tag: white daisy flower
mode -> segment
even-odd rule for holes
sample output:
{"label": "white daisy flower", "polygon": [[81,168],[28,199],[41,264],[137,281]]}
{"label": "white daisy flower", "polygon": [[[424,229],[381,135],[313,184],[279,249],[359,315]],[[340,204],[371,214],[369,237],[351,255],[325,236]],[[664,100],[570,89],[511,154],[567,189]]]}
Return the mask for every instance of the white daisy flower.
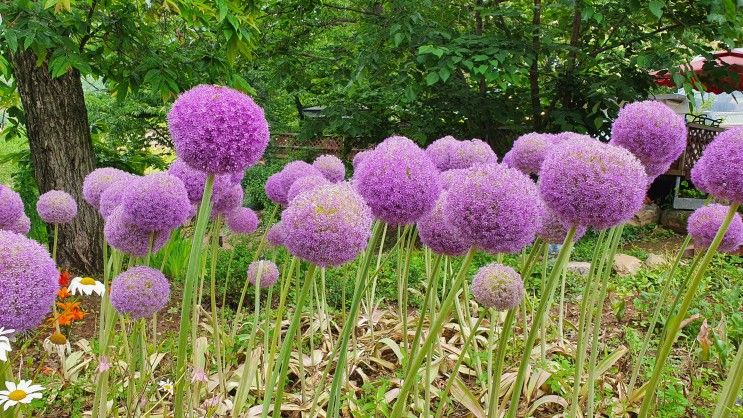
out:
{"label": "white daisy flower", "polygon": [[7,354],[12,351],[8,335],[12,335],[15,331],[12,329],[5,329],[4,327],[0,327],[0,361],[5,362],[7,361]]}
{"label": "white daisy flower", "polygon": [[64,335],[59,332],[55,332],[55,333],[45,339],[43,343],[43,347],[48,353],[52,354],[56,353],[58,356],[63,357],[67,354],[71,354],[71,346],[69,341]]}
{"label": "white daisy flower", "polygon": [[68,288],[69,292],[74,295],[78,293],[88,295],[95,293],[99,296],[103,296],[105,292],[105,287],[103,283],[96,280],[90,277],[75,277],[71,282]]}
{"label": "white daisy flower", "polygon": [[6,389],[1,391],[0,392],[0,405],[4,405],[4,411],[20,403],[25,404],[30,404],[33,399],[42,399],[42,395],[40,392],[45,389],[40,385],[33,385],[30,380],[22,380],[17,384],[11,381],[6,381],[5,384]]}
{"label": "white daisy flower", "polygon": [[170,380],[160,380],[158,384],[160,390],[169,394],[172,395],[174,391],[174,386],[172,381]]}

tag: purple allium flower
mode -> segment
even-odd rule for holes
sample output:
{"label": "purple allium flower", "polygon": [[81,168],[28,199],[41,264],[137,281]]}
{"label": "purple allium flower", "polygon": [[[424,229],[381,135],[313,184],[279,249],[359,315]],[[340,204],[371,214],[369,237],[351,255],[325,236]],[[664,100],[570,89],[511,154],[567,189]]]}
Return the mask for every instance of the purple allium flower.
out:
{"label": "purple allium flower", "polygon": [[469,168],[479,164],[496,163],[498,159],[497,156],[490,146],[485,142],[479,139],[472,139],[467,141],[461,141],[451,158],[451,168],[454,169],[460,168],[461,169]]}
{"label": "purple allium flower", "polygon": [[282,204],[282,181],[281,179],[282,175],[281,171],[269,176],[265,184],[264,189],[267,197],[273,202],[278,204]]}
{"label": "purple allium flower", "polygon": [[567,131],[555,134],[545,134],[555,145],[560,144],[567,142],[568,143],[578,141],[583,141],[587,140],[592,141],[595,139],[588,135],[576,133],[576,132]]}
{"label": "purple allium flower", "polygon": [[723,199],[743,204],[743,127],[735,127],[718,134],[714,140],[707,146],[692,170],[692,180],[697,188],[719,199]]}
{"label": "purple allium flower", "polygon": [[416,222],[432,209],[441,190],[441,182],[439,173],[434,164],[422,149],[409,139],[402,137],[391,137],[381,143],[355,172],[353,179],[354,186],[365,199],[376,217],[392,225],[410,224]]}
{"label": "purple allium flower", "polygon": [[285,166],[280,172],[273,175],[267,180],[265,187],[266,193],[269,198],[276,203],[286,206],[289,202],[288,197],[288,192],[293,183],[298,179],[307,176],[315,175],[323,177],[323,174],[315,167],[303,161],[292,161]]}
{"label": "purple allium flower", "polygon": [[355,155],[352,160],[352,165],[355,171],[356,168],[357,169],[360,164],[368,157],[371,152],[371,150],[364,150],[355,154]]}
{"label": "purple allium flower", "polygon": [[[549,244],[562,244],[565,240],[567,234],[570,228],[569,224],[559,218],[553,211],[546,207],[545,208],[542,227],[537,234],[543,241]],[[587,229],[585,226],[577,226],[575,234],[574,241],[578,241],[585,233]]]}
{"label": "purple allium flower", "polygon": [[278,247],[279,246],[284,245],[285,239],[285,233],[281,222],[277,222],[269,228],[266,235],[266,239],[269,244],[274,247]]}
{"label": "purple allium flower", "polygon": [[473,241],[474,245],[493,253],[516,253],[533,241],[542,224],[543,204],[539,198],[537,186],[526,175],[515,169],[496,164],[486,164],[473,167],[449,188],[444,210],[451,223],[461,231],[462,235]]}
{"label": "purple allium flower", "polygon": [[166,277],[158,270],[144,266],[137,266],[123,272],[113,279],[111,286],[110,297],[112,306],[121,314],[127,314],[136,319],[141,318],[149,318],[166,306],[170,296],[170,284]]}
{"label": "purple allium flower", "polygon": [[686,147],[687,137],[687,131],[684,119],[664,104],[656,101],[648,100],[628,104],[620,110],[618,116],[612,125],[610,144],[620,146],[627,149],[635,155],[643,164],[652,168],[648,173],[658,171],[660,167],[668,167],[680,157]]}
{"label": "purple allium flower", "polygon": [[521,136],[514,142],[511,150],[506,153],[503,159],[503,164],[509,167],[515,168],[527,174],[539,174],[540,169],[546,155],[554,143],[549,136],[539,133],[533,132]]}
{"label": "purple allium flower", "polygon": [[3,290],[0,294],[0,328],[13,329],[17,332],[23,332],[39,326],[51,312],[59,286],[59,272],[48,251],[38,243],[23,236],[9,231],[0,231],[0,286]]}
{"label": "purple allium flower", "polygon": [[340,265],[354,259],[367,245],[373,220],[370,209],[361,197],[350,184],[344,182],[322,186],[297,196],[282,213],[281,228],[284,234],[284,244],[291,254],[323,267]]}
{"label": "purple allium flower", "polygon": [[119,206],[106,218],[104,228],[104,236],[109,245],[116,249],[128,254],[139,257],[147,256],[151,234],[154,234],[154,238],[152,252],[155,253],[166,243],[169,237],[170,231],[157,231],[153,232],[145,230],[136,225],[127,223],[123,219],[123,207]]}
{"label": "purple allium flower", "polygon": [[438,139],[429,144],[425,151],[428,156],[435,165],[440,171],[445,171],[454,168],[452,165],[452,158],[456,151],[460,145],[460,141],[451,136],[445,136]]}
{"label": "purple allium flower", "polygon": [[644,167],[636,157],[624,148],[595,141],[579,141],[565,142],[548,153],[542,166],[539,184],[540,192],[545,203],[559,217],[570,225],[587,226],[602,229],[617,225],[629,220],[642,208],[648,181]]}
{"label": "purple allium flower", "polygon": [[241,184],[236,184],[220,196],[216,196],[212,208],[212,216],[216,216],[218,214],[224,214],[242,206],[244,198],[244,191]]}
{"label": "purple allium flower", "polygon": [[31,222],[29,217],[23,212],[15,223],[5,228],[0,227],[0,230],[4,229],[13,232],[23,235],[28,235],[30,231],[31,226]]}
{"label": "purple allium flower", "polygon": [[134,181],[140,177],[136,176],[129,180],[119,181],[109,186],[100,196],[98,209],[99,213],[105,220],[113,211],[117,207],[121,204],[122,198],[125,192],[130,189]]}
{"label": "purple allium flower", "polygon": [[258,227],[259,221],[257,214],[252,209],[244,207],[240,207],[235,209],[234,209],[226,214],[226,224],[231,231],[238,234],[250,234],[256,231]]}
{"label": "purple allium flower", "polygon": [[[193,203],[200,203],[202,199],[207,176],[207,173],[193,168],[182,160],[176,159],[171,164],[167,172],[172,175],[179,178],[183,182],[188,194],[189,200]],[[225,193],[236,184],[239,184],[245,172],[240,171],[233,173],[215,175],[215,177],[212,194],[212,201]]]}
{"label": "purple allium flower", "polygon": [[137,179],[135,183],[122,195],[121,204],[124,223],[135,224],[138,228],[148,231],[168,231],[183,225],[190,215],[191,205],[185,186],[180,179],[167,173],[153,173]]}
{"label": "purple allium flower", "polygon": [[523,281],[520,275],[512,268],[502,264],[492,263],[480,268],[474,277],[471,286],[471,293],[477,302],[486,308],[493,308],[499,311],[507,311],[516,308],[521,302],[525,293]]}
{"label": "purple allium flower", "polygon": [[451,256],[457,256],[462,255],[468,251],[471,246],[471,242],[463,236],[459,230],[451,224],[447,217],[444,209],[447,196],[447,192],[443,191],[440,195],[432,211],[420,219],[417,224],[419,235],[422,243],[427,246],[435,253]]}
{"label": "purple allium flower", "polygon": [[275,284],[278,280],[279,276],[279,272],[278,268],[274,262],[265,260],[253,261],[248,267],[247,272],[247,277],[249,282],[254,285],[258,282],[258,275],[260,272],[260,288],[267,288]]}
{"label": "purple allium flower", "polygon": [[0,184],[0,229],[6,229],[15,224],[24,212],[24,207],[23,202],[19,194],[10,188]]}
{"label": "purple allium flower", "polygon": [[458,181],[463,176],[468,172],[468,169],[452,169],[441,172],[441,176],[442,186],[442,190],[448,190],[452,184]]}
{"label": "purple allium flower", "polygon": [[[694,242],[695,247],[701,249],[709,247],[722,224],[730,207],[719,204],[710,204],[694,211],[688,219],[688,232],[691,236]],[[719,252],[735,252],[743,243],[743,221],[740,214],[736,213],[733,218],[731,223],[718,248]]]}
{"label": "purple allium flower", "polygon": [[180,95],[173,105],[168,115],[168,124],[177,155],[190,166],[208,173],[223,174],[244,170],[259,161],[268,145],[269,137],[269,128],[262,109],[247,95],[231,88],[211,85],[199,85]]}
{"label": "purple allium flower", "polygon": [[333,155],[321,155],[315,159],[312,165],[319,170],[326,179],[334,183],[343,181],[345,177],[345,166],[339,158]]}
{"label": "purple allium flower", "polygon": [[73,221],[77,214],[78,209],[77,204],[73,197],[69,194],[63,191],[56,190],[52,190],[45,193],[40,196],[36,206],[38,214],[43,221],[50,224],[67,224]]}
{"label": "purple allium flower", "polygon": [[99,168],[94,170],[85,177],[83,185],[83,197],[86,202],[95,208],[99,210],[100,199],[101,195],[108,187],[117,182],[123,180],[127,180],[131,181],[133,175],[118,169],[109,167]]}
{"label": "purple allium flower", "polygon": [[329,180],[322,176],[316,175],[309,175],[298,179],[292,184],[288,191],[287,196],[287,200],[290,202],[297,196],[301,193],[307,191],[312,190],[322,185],[331,184]]}

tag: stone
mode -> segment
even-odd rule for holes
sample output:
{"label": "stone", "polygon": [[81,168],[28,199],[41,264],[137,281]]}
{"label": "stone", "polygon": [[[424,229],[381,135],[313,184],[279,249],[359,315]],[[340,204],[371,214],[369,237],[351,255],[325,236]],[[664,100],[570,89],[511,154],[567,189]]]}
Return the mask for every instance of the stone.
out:
{"label": "stone", "polygon": [[566,270],[571,273],[582,276],[588,276],[591,266],[591,262],[569,261],[566,267]]}
{"label": "stone", "polygon": [[688,217],[691,215],[692,211],[684,210],[668,209],[661,212],[660,220],[660,224],[678,233],[683,234],[687,234],[687,230],[686,232]]}
{"label": "stone", "polygon": [[669,265],[669,261],[664,255],[650,253],[644,263],[646,267],[650,269],[655,270],[661,269]]}
{"label": "stone", "polygon": [[657,224],[660,218],[661,212],[660,207],[653,203],[644,206],[629,222],[630,225],[635,226],[643,226],[651,224]]}
{"label": "stone", "polygon": [[614,259],[613,267],[615,272],[619,275],[626,276],[631,276],[636,274],[639,272],[643,265],[642,261],[636,257],[625,254],[617,254]]}

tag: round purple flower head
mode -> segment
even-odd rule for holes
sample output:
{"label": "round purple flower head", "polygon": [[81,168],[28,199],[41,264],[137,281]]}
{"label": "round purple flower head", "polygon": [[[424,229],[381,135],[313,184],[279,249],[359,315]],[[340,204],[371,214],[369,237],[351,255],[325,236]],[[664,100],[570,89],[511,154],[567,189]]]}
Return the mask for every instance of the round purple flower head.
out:
{"label": "round purple flower head", "polygon": [[555,145],[564,143],[565,142],[585,141],[586,140],[593,141],[594,139],[588,135],[578,133],[570,131],[566,131],[561,133],[553,134],[545,134]]}
{"label": "round purple flower head", "polygon": [[155,253],[166,243],[169,237],[170,231],[157,231],[151,232],[143,229],[136,225],[125,222],[123,218],[123,207],[119,206],[106,218],[104,226],[104,236],[109,245],[116,249],[128,254],[139,257],[147,256],[151,234],[154,234],[154,238],[152,252]]}
{"label": "round purple flower head", "polygon": [[111,286],[110,297],[112,306],[121,314],[126,314],[135,319],[151,317],[167,305],[170,295],[170,284],[166,277],[158,270],[144,266],[136,266],[123,272],[113,279]]}
{"label": "round purple flower head", "polygon": [[525,293],[523,281],[520,275],[512,268],[502,264],[492,263],[480,268],[474,277],[471,286],[471,292],[476,301],[485,308],[491,308],[501,311],[507,311],[516,308],[521,302]]}
{"label": "round purple flower head", "polygon": [[36,206],[38,214],[43,221],[50,224],[67,224],[73,221],[77,214],[78,209],[77,204],[73,197],[64,191],[52,190],[45,193],[40,196]]}
{"label": "round purple flower head", "polygon": [[322,176],[314,175],[309,176],[301,177],[294,182],[289,189],[287,195],[287,200],[290,202],[297,196],[301,193],[307,191],[312,190],[322,185],[331,184],[329,180]]}
{"label": "round purple flower head", "polygon": [[457,256],[462,255],[469,250],[471,243],[459,230],[451,224],[446,215],[444,208],[447,197],[447,192],[443,191],[440,195],[433,210],[418,221],[417,225],[420,238],[422,243],[427,246],[435,253],[450,256]]}
{"label": "round purple flower head", "polygon": [[[193,203],[200,203],[202,199],[207,176],[207,173],[193,168],[180,159],[175,159],[166,172],[178,178],[183,182],[188,194],[189,200]],[[226,192],[235,185],[240,183],[244,173],[240,171],[234,173],[224,174],[215,176],[212,194],[212,201]]]}
{"label": "round purple flower head", "polygon": [[544,134],[534,132],[523,135],[516,139],[511,150],[506,153],[503,159],[503,164],[509,167],[515,168],[527,174],[539,174],[540,169],[546,155],[553,144],[551,138]]}
{"label": "round purple flower head", "polygon": [[56,299],[56,294],[59,289],[58,279],[59,275],[57,268],[48,251],[38,243],[23,236],[9,231],[0,231],[0,286],[3,290],[0,294],[0,328],[13,329],[17,332],[23,332],[39,326],[51,312]]}
{"label": "round purple flower head", "polygon": [[269,228],[266,235],[266,239],[269,244],[274,247],[278,247],[279,246],[284,245],[285,239],[285,235],[282,223],[281,222],[277,222]]}
{"label": "round purple flower head", "polygon": [[120,205],[124,194],[127,190],[131,188],[132,182],[139,178],[139,176],[135,176],[131,180],[119,181],[111,185],[101,194],[99,202],[99,214],[105,219],[112,213],[114,209]]}
{"label": "round purple flower head", "polygon": [[550,152],[543,163],[539,182],[540,192],[547,206],[561,219],[571,225],[587,226],[599,229],[608,228],[628,221],[642,208],[648,180],[643,166],[637,158],[626,149],[592,140],[579,140],[561,144]]}
{"label": "round purple flower head", "polygon": [[252,209],[244,207],[239,207],[227,213],[226,220],[226,224],[231,231],[238,234],[250,234],[256,231],[258,227],[259,221],[257,214]]}
{"label": "round purple flower head", "polygon": [[[570,228],[570,225],[560,219],[553,211],[546,207],[545,208],[542,227],[537,235],[545,242],[549,244],[562,244],[565,240],[567,234]],[[574,241],[577,241],[586,233],[587,229],[585,226],[577,226],[575,234]]]}
{"label": "round purple flower head", "polygon": [[343,181],[345,177],[345,166],[339,158],[333,155],[321,155],[315,159],[312,165],[319,170],[326,179],[333,183]]}
{"label": "round purple flower head", "polygon": [[720,133],[715,138],[705,149],[692,170],[692,180],[697,187],[717,198],[739,203],[743,203],[743,127],[735,127]]}
{"label": "round purple flower head", "polygon": [[31,222],[29,217],[23,212],[16,222],[12,225],[6,228],[0,228],[23,235],[28,235],[30,231],[31,226]]}
{"label": "round purple flower head", "polygon": [[0,228],[5,229],[15,224],[15,223],[21,216],[24,212],[24,206],[20,195],[8,187],[0,184]]}
{"label": "round purple flower head", "polygon": [[131,180],[132,175],[121,170],[109,167],[99,168],[94,170],[85,177],[83,185],[83,197],[86,202],[97,209],[99,208],[100,200],[102,194],[108,187],[121,180]]}
{"label": "round purple flower head", "polygon": [[445,136],[438,139],[429,144],[425,151],[428,156],[435,165],[440,171],[444,171],[452,169],[452,159],[456,151],[460,145],[460,141],[451,136]]}
{"label": "round purple flower head", "polygon": [[236,184],[220,196],[215,196],[212,213],[214,217],[217,214],[224,214],[233,210],[241,206],[244,199],[244,191],[241,184]]}
{"label": "round purple flower head", "polygon": [[441,190],[441,182],[439,173],[434,164],[422,149],[409,139],[402,137],[391,137],[381,143],[355,172],[353,180],[354,185],[367,202],[375,216],[391,225],[413,224],[432,209]]}
{"label": "round purple flower head", "polygon": [[447,170],[441,173],[442,190],[448,190],[451,186],[453,184],[458,181],[463,176],[465,176],[469,169],[450,169],[452,170]]}
{"label": "round purple flower head", "polygon": [[284,244],[291,254],[323,267],[341,265],[354,259],[367,245],[373,220],[370,209],[359,194],[347,183],[333,183],[298,195],[282,213],[281,228],[284,234]]}
{"label": "round purple flower head", "polygon": [[135,225],[139,228],[148,231],[168,231],[179,227],[188,219],[191,209],[191,203],[184,185],[180,179],[167,173],[153,173],[140,178],[122,195],[121,206],[123,210],[123,220],[127,223]]}
{"label": "round purple flower head", "polygon": [[360,164],[370,155],[371,151],[372,150],[364,150],[355,154],[352,161],[352,165],[355,171],[356,168],[357,169]]}
{"label": "round purple flower head", "polygon": [[663,167],[668,168],[683,152],[686,146],[687,138],[687,131],[684,119],[663,103],[649,100],[631,103],[625,106],[620,110],[617,118],[612,125],[610,144],[623,147],[631,152],[645,165],[651,167],[647,174],[655,173]]}
{"label": "round purple flower head", "polygon": [[463,169],[472,167],[479,164],[493,163],[497,163],[497,156],[490,146],[485,142],[479,139],[473,139],[466,141],[461,141],[453,154],[451,158],[451,169]]}
{"label": "round purple flower head", "polygon": [[292,161],[285,166],[280,172],[271,176],[266,183],[266,192],[268,197],[274,202],[285,206],[289,203],[288,196],[288,192],[293,183],[300,178],[311,175],[324,176],[316,167],[303,161]]}
{"label": "round purple flower head", "polygon": [[537,186],[524,174],[515,169],[496,164],[487,164],[473,167],[450,187],[444,209],[451,223],[461,231],[462,235],[473,241],[474,245],[493,253],[516,253],[533,241],[542,224],[543,205],[538,196]]}
{"label": "round purple flower head", "polygon": [[242,171],[258,162],[264,153],[269,141],[269,128],[262,109],[247,95],[231,88],[211,85],[199,85],[180,95],[173,105],[168,115],[168,124],[177,155],[190,166],[208,173],[221,174]]}
{"label": "round purple flower head", "polygon": [[[253,261],[248,267],[247,272],[247,277],[249,282],[254,285],[260,280],[259,284],[261,288],[268,288],[275,284],[278,280],[279,276],[279,272],[278,268],[274,262],[265,260]],[[260,273],[260,278],[257,277]]]}
{"label": "round purple flower head", "polygon": [[[722,224],[730,207],[719,204],[710,204],[694,211],[688,219],[688,232],[691,236],[694,242],[695,248],[701,249],[709,247]],[[731,223],[718,248],[718,251],[731,253],[736,251],[743,243],[743,221],[740,214],[736,213],[733,218]]]}
{"label": "round purple flower head", "polygon": [[267,197],[273,202],[278,204],[282,204],[282,191],[281,189],[282,175],[281,171],[269,176],[265,184],[264,189]]}

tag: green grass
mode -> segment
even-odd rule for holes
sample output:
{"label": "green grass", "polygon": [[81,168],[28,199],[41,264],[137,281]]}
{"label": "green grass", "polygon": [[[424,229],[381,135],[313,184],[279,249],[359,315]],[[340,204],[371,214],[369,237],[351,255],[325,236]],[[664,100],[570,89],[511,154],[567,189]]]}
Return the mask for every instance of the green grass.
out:
{"label": "green grass", "polygon": [[[3,161],[7,155],[22,150],[28,146],[25,140],[20,138],[18,138],[8,141],[3,141],[0,153],[0,161]],[[12,175],[17,169],[17,165],[14,161],[0,162],[0,184],[10,185],[12,182]]]}

